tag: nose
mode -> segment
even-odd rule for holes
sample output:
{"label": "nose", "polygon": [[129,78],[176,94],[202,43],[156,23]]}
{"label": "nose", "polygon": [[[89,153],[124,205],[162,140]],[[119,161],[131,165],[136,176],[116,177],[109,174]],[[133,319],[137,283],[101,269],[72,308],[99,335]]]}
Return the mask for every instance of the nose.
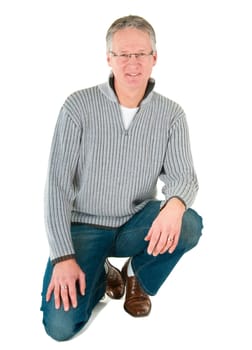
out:
{"label": "nose", "polygon": [[138,55],[133,53],[134,54],[130,54],[128,61],[128,63],[133,64],[135,64],[139,63]]}
{"label": "nose", "polygon": [[134,53],[133,53],[129,55],[129,59],[131,59],[133,56],[136,60],[138,58],[138,54]]}

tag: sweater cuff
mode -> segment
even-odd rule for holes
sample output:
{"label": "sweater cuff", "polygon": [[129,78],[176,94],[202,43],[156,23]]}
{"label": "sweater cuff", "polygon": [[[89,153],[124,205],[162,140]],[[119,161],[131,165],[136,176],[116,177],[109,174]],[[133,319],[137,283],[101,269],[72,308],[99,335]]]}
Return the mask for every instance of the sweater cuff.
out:
{"label": "sweater cuff", "polygon": [[188,209],[186,204],[184,200],[178,196],[171,196],[173,197],[168,198],[170,199],[162,200],[160,206],[160,211],[162,210],[169,201],[170,200],[173,198],[177,198],[178,199],[184,204],[186,210],[187,209]]}
{"label": "sweater cuff", "polygon": [[62,256],[51,260],[51,262],[53,266],[57,264],[58,262],[67,261],[65,260],[75,259],[76,255],[75,257],[75,254],[70,254],[68,255]]}

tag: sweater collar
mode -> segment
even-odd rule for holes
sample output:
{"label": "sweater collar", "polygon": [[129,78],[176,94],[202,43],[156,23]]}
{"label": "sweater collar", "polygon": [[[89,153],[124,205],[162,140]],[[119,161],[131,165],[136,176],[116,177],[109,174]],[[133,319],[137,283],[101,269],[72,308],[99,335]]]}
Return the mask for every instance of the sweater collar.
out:
{"label": "sweater collar", "polygon": [[[114,88],[114,77],[112,72],[109,76],[109,77],[108,81],[102,84],[98,85],[98,87],[102,92],[104,94],[111,100],[115,102],[119,102],[118,101]],[[152,78],[150,78],[148,82],[148,83],[143,100],[142,100],[140,105],[141,105],[145,104],[151,100],[153,94],[153,90],[155,85],[155,80]]]}

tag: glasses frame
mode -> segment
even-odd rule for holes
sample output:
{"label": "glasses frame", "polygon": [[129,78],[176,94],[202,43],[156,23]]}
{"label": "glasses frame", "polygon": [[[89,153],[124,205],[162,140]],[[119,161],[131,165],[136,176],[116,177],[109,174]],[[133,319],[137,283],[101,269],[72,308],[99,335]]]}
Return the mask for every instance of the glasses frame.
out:
{"label": "glasses frame", "polygon": [[117,58],[121,60],[126,62],[130,60],[132,56],[135,56],[136,59],[139,60],[147,58],[149,56],[153,56],[154,52],[154,50],[150,50],[152,51],[148,53],[140,52],[142,53],[130,53],[116,54],[115,52],[111,51],[108,52],[112,55],[112,56]]}

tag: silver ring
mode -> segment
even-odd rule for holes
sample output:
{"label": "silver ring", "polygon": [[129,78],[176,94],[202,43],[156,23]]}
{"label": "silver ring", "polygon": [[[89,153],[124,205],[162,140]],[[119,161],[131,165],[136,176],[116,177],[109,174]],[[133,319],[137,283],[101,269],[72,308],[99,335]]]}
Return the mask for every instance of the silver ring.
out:
{"label": "silver ring", "polygon": [[168,242],[169,241],[171,242],[175,240],[172,238],[168,238]]}
{"label": "silver ring", "polygon": [[63,285],[62,287],[63,289],[67,289],[68,288],[67,285]]}

